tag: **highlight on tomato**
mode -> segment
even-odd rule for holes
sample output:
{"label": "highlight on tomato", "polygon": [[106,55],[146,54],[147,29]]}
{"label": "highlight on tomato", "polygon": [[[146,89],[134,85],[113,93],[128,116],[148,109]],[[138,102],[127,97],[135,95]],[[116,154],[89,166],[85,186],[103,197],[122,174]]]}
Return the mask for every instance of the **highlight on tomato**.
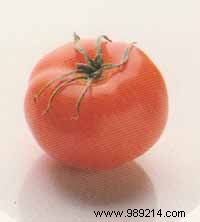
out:
{"label": "highlight on tomato", "polygon": [[146,152],[159,138],[166,123],[168,108],[167,90],[163,79],[159,70],[150,59],[142,50],[138,48],[134,42],[129,44],[122,42],[111,41],[107,36],[103,35],[95,39],[81,39],[75,32],[74,40],[48,54],[38,62],[31,74],[25,98],[25,116],[33,135],[41,147],[51,156],[67,166],[84,169],[95,169],[100,170],[114,168],[126,162],[134,159]]}

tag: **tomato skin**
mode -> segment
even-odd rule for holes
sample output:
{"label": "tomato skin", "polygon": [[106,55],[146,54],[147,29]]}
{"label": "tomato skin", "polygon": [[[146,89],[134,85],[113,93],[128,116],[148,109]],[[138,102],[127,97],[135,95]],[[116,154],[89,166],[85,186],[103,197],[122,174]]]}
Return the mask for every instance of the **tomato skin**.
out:
{"label": "tomato skin", "polygon": [[[32,132],[41,147],[51,156],[68,166],[85,169],[109,169],[118,166],[139,156],[149,149],[159,138],[166,123],[168,108],[167,93],[164,81],[159,71],[147,56],[139,49],[135,46],[131,51],[128,62],[121,68],[113,73],[109,73],[105,80],[94,83],[84,98],[81,107],[80,116],[78,120],[71,119],[76,113],[76,101],[84,87],[83,83],[74,83],[67,87],[55,98],[50,111],[45,115],[41,115],[47,105],[48,99],[55,85],[48,88],[38,101],[34,103],[33,99],[43,85],[47,83],[53,79],[74,69],[77,62],[84,62],[83,58],[74,48],[72,43],[69,43],[64,46],[57,49],[43,58],[36,66],[31,75],[28,88],[25,99],[25,115]],[[116,42],[103,44],[103,54],[105,63],[119,63],[122,54],[127,46],[127,44]],[[95,41],[91,40],[82,40],[81,43],[93,59],[95,55]]]}

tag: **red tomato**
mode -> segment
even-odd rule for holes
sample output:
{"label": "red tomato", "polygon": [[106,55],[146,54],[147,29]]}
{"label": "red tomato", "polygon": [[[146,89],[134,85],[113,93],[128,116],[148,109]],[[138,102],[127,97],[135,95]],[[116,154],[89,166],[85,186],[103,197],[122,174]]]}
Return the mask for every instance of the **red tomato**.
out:
{"label": "red tomato", "polygon": [[[82,53],[78,49],[81,45],[93,62],[95,60],[96,52],[96,40],[82,40],[76,39],[76,50],[73,41],[59,48],[47,55],[37,64],[32,73],[25,99],[25,113],[27,121],[35,138],[39,144],[48,154],[66,165],[83,169],[87,168],[94,169],[109,169],[134,159],[142,154],[150,148],[158,139],[166,123],[168,106],[167,101],[167,94],[164,81],[159,71],[149,58],[140,49],[135,46],[129,49],[129,54],[126,54],[126,61],[118,67],[102,71],[99,77],[95,79],[90,69],[87,74],[83,73],[75,73],[59,80],[59,77],[73,70],[77,69],[77,63],[87,63]],[[102,57],[104,64],[119,64],[124,53],[127,50],[128,44],[119,42],[114,42],[102,41]],[[66,81],[70,82],[60,89],[49,104],[53,92]],[[76,77],[89,76],[89,72],[93,78],[83,79],[78,79],[71,82],[69,80]],[[77,102],[85,89],[85,93],[78,107]],[[77,114],[80,107],[80,114],[79,118],[74,118]],[[100,66],[96,66],[94,70],[98,70]],[[86,91],[86,85],[88,85],[88,91]],[[34,98],[38,98],[35,103]],[[90,85],[87,83],[91,80]]]}

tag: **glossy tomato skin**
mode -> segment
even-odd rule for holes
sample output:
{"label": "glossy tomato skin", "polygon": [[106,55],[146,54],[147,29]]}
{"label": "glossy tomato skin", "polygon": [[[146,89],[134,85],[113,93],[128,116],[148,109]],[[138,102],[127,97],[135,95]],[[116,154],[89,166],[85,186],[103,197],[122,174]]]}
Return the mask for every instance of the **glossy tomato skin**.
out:
{"label": "glossy tomato skin", "polygon": [[[159,138],[166,123],[168,110],[167,93],[164,81],[159,71],[147,56],[139,49],[135,46],[131,51],[128,62],[121,68],[112,72],[104,73],[104,80],[94,83],[86,95],[81,105],[80,117],[77,121],[72,118],[76,113],[76,101],[84,87],[84,83],[80,82],[74,83],[64,89],[55,99],[49,112],[45,115],[41,115],[47,105],[48,99],[55,85],[53,85],[46,90],[45,94],[41,96],[37,103],[34,103],[33,98],[41,88],[45,84],[55,78],[74,69],[77,62],[84,62],[83,57],[79,53],[74,50],[73,43],[69,43],[64,46],[57,49],[43,58],[36,66],[31,75],[25,99],[25,113],[27,121],[34,136],[42,148],[51,156],[68,166],[85,169],[107,169],[115,167],[133,159],[139,156],[149,149]],[[103,54],[105,63],[119,63],[122,55],[127,45],[124,43],[115,42],[111,43],[103,43]],[[81,43],[93,59],[95,55],[95,41],[91,40],[82,40]]]}

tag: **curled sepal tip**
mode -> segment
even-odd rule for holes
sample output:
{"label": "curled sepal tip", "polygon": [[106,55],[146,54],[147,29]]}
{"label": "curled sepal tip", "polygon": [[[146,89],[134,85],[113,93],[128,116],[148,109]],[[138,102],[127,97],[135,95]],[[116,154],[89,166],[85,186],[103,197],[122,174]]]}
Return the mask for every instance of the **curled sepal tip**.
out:
{"label": "curled sepal tip", "polygon": [[104,39],[108,41],[108,42],[112,42],[111,38],[110,40],[106,35],[102,35],[98,37],[96,43],[96,55],[95,60],[94,60],[98,67],[99,68],[102,66],[103,62],[102,46],[102,39]]}
{"label": "curled sepal tip", "polygon": [[125,50],[121,58],[121,60],[119,64],[103,64],[102,67],[104,70],[109,69],[116,68],[121,66],[127,63],[131,50],[135,43],[134,41],[132,44],[131,42]]}
{"label": "curled sepal tip", "polygon": [[80,38],[75,32],[74,34],[74,46],[77,51],[81,54],[82,54],[87,64],[87,65],[91,67],[91,69],[94,69],[95,65],[94,67],[94,63],[93,61],[89,56],[85,49],[81,46],[80,39]]}

